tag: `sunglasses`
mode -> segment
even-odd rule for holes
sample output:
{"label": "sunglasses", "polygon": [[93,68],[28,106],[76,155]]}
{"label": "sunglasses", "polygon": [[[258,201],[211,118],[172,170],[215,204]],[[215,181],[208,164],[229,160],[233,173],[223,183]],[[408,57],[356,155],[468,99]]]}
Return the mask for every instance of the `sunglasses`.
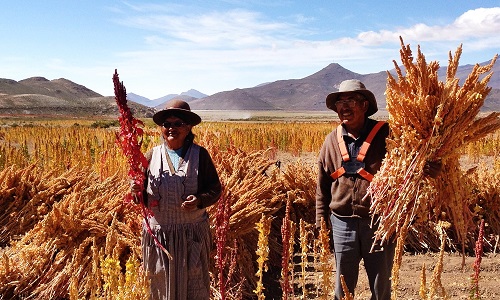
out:
{"label": "sunglasses", "polygon": [[174,122],[164,122],[162,125],[163,127],[167,129],[170,128],[178,128],[187,125],[187,123],[181,121],[178,121]]}
{"label": "sunglasses", "polygon": [[339,100],[335,102],[335,105],[337,109],[339,109],[345,105],[346,105],[350,108],[354,108],[359,101],[361,101],[361,99],[355,98],[349,98],[347,99]]}

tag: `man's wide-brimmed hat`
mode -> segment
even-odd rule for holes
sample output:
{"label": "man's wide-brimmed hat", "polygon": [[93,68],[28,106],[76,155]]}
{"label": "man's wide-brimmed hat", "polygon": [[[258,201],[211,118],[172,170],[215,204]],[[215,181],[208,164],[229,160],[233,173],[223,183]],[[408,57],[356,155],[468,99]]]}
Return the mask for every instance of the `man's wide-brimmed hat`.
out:
{"label": "man's wide-brimmed hat", "polygon": [[366,88],[364,84],[358,80],[353,79],[349,80],[342,81],[339,87],[339,91],[331,93],[326,97],[326,105],[328,108],[337,112],[335,104],[339,97],[344,93],[350,92],[354,92],[362,94],[369,103],[369,107],[366,113],[367,117],[368,116],[372,115],[378,111],[377,103],[374,94]]}
{"label": "man's wide-brimmed hat", "polygon": [[173,99],[166,103],[166,107],[162,110],[157,112],[153,115],[153,120],[157,125],[162,125],[167,117],[172,116],[178,117],[187,123],[194,126],[200,124],[201,120],[200,116],[193,112],[192,112],[188,103],[182,100],[177,99]]}

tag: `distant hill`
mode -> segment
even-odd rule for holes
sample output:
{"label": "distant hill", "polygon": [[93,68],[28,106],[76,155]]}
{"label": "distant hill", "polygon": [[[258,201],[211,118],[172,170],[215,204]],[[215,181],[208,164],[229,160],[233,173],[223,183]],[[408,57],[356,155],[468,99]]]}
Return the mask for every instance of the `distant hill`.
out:
{"label": "distant hill", "polygon": [[[105,97],[83,86],[62,78],[61,79],[49,80],[43,77],[34,77],[18,81],[7,79],[0,79],[0,115],[39,115],[50,116],[83,117],[99,116],[106,117],[115,117],[119,114],[118,109],[113,96]],[[153,109],[147,107],[136,103],[130,102],[129,106],[136,116],[143,117],[150,117],[154,113]]]}
{"label": "distant hill", "polygon": [[43,77],[32,77],[27,79],[21,80],[19,82],[9,79],[0,79],[0,94],[14,95],[23,94],[37,94],[55,97],[58,98],[71,99],[95,97],[101,97],[103,96],[83,86],[62,78],[49,81],[49,80]]}
{"label": "distant hill", "polygon": [[[493,75],[490,79],[488,85],[494,89],[500,89],[500,63],[498,60],[492,69]],[[460,84],[463,84],[467,76],[470,74],[474,67],[474,65],[469,64],[461,66],[457,69],[456,77],[460,78]],[[439,77],[440,75],[440,80],[444,80],[446,76],[446,72],[447,68],[442,66],[438,71]],[[489,61],[478,64],[481,66],[486,65],[490,63]],[[483,79],[485,75],[480,78]]]}
{"label": "distant hill", "polygon": [[135,102],[146,106],[151,107],[150,104],[153,101],[145,97],[132,93],[127,93],[127,100]]}

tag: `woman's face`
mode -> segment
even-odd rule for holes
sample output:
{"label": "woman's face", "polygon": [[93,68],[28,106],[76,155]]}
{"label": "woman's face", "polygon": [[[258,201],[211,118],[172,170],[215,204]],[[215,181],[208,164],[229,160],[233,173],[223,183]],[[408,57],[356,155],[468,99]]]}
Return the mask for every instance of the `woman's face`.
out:
{"label": "woman's face", "polygon": [[174,150],[178,149],[183,146],[185,138],[189,133],[191,131],[192,125],[187,124],[181,119],[177,117],[173,116],[168,116],[165,120],[161,128],[162,134],[164,139],[169,147]]}

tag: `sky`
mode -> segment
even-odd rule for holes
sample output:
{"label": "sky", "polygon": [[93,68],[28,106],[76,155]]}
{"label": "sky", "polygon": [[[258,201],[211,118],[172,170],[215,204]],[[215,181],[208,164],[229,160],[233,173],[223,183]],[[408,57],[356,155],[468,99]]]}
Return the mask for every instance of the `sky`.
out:
{"label": "sky", "polygon": [[443,0],[397,1],[308,0],[304,1],[272,0],[225,0],[144,1],[88,0],[18,0],[4,2],[0,11],[0,78],[19,80],[39,76],[49,79],[65,78],[106,96],[114,95],[112,77],[116,68],[128,92],[154,99],[170,94],[179,94],[193,88],[207,95],[239,88],[246,88],[272,81],[307,77],[334,62],[361,75],[393,69],[395,61],[400,62],[400,36],[416,55],[418,45],[428,61],[439,61],[441,66],[446,66],[450,50],[453,54],[459,45],[464,45],[459,65],[480,63],[491,60],[500,50],[500,1]]}

